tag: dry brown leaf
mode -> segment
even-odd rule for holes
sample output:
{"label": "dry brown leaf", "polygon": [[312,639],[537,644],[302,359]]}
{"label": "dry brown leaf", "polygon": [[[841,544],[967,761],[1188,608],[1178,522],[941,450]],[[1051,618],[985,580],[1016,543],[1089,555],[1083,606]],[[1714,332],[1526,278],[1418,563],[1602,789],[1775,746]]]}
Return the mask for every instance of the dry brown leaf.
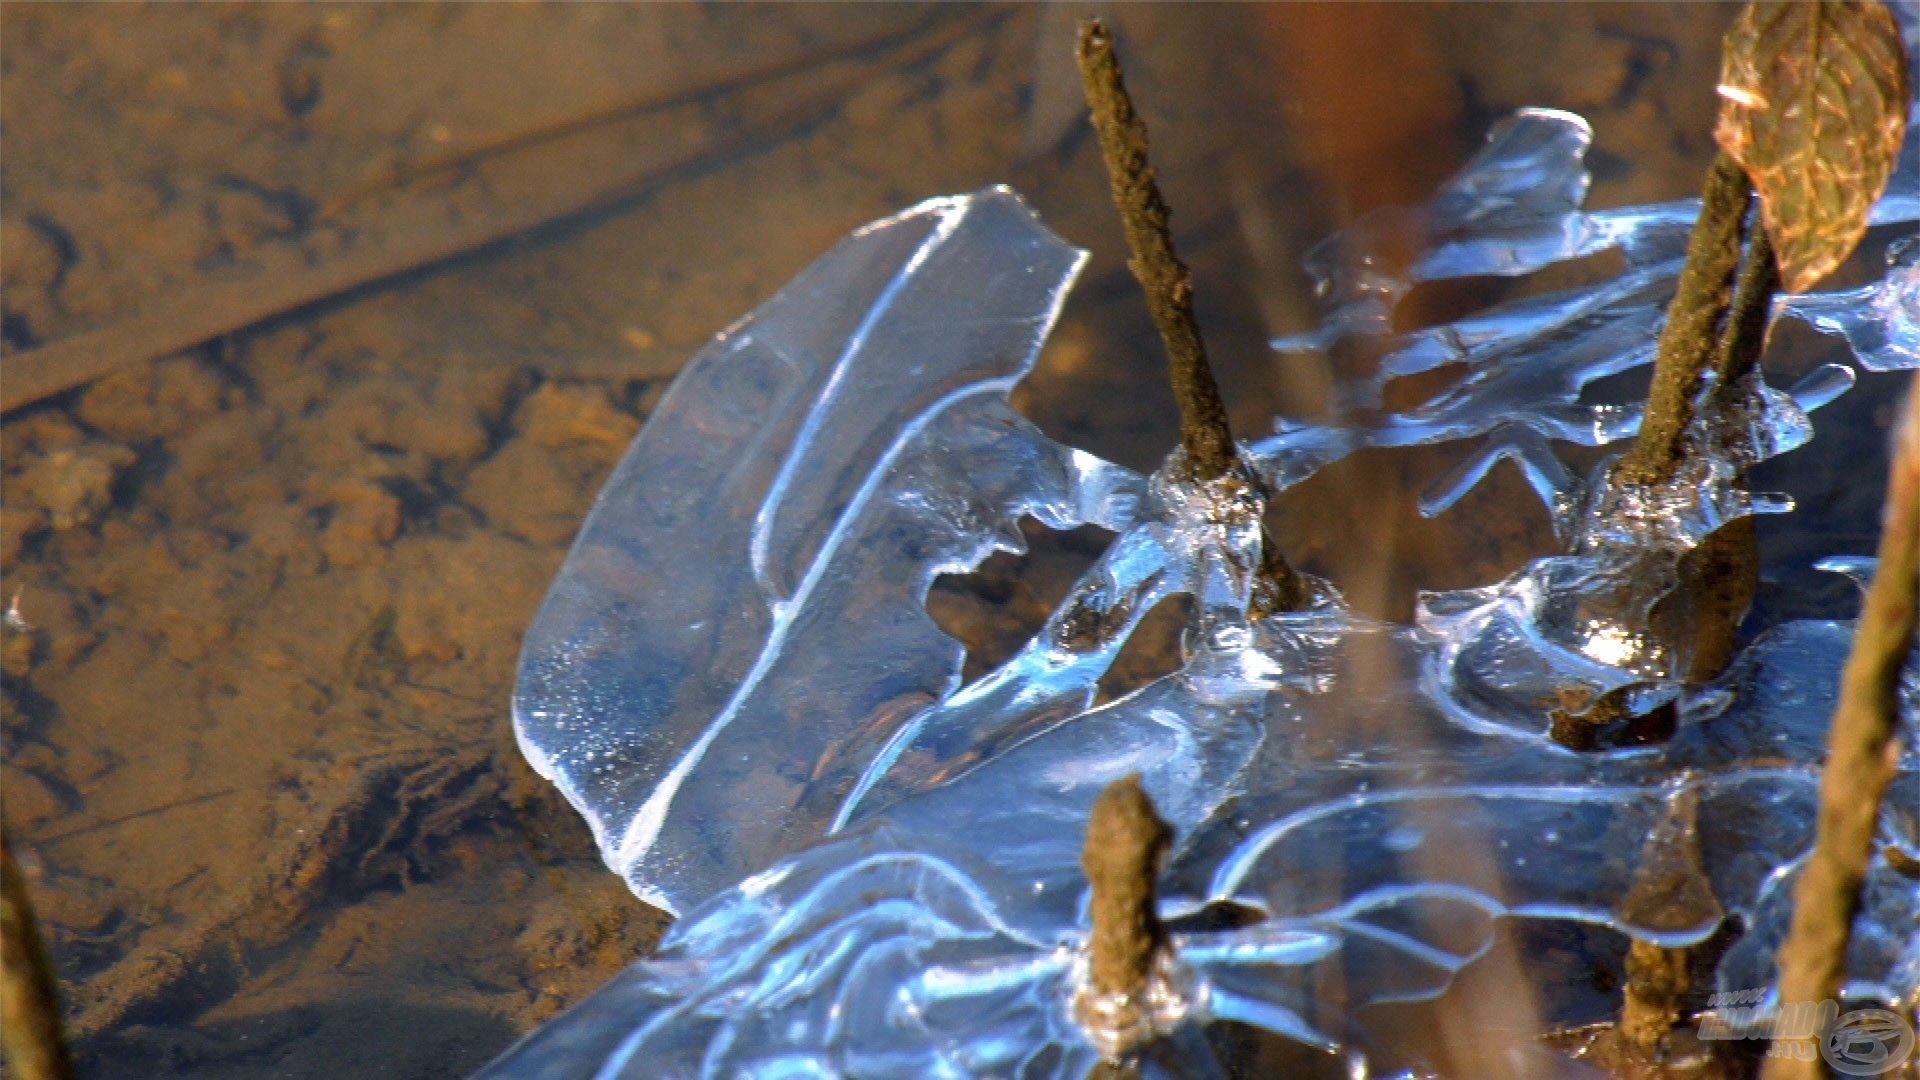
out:
{"label": "dry brown leaf", "polygon": [[1890,11],[1880,0],[1763,0],[1749,4],[1727,34],[1719,92],[1724,100],[1715,135],[1720,146],[1744,167],[1760,197],[1762,220],[1775,248],[1783,284],[1788,291],[1802,292],[1841,264],[1865,231],[1868,213],[1888,179],[1905,130],[1910,88],[1902,39]]}

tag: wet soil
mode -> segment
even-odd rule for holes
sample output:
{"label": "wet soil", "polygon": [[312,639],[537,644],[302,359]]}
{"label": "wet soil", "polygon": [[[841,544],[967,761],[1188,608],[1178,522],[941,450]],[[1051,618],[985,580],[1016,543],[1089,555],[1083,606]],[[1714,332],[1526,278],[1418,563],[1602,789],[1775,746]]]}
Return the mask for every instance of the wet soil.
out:
{"label": "wet soil", "polygon": [[[1020,405],[1054,434],[1134,467],[1149,468],[1173,442],[1173,410],[1078,104],[1069,44],[1079,8],[523,6],[7,6],[0,14],[0,244],[7,371],[78,335],[180,317],[222,288],[293,297],[280,312],[13,412],[0,425],[0,564],[6,601],[3,807],[49,935],[84,1076],[461,1076],[643,954],[667,925],[600,866],[583,826],[513,748],[507,711],[518,643],[598,487],[682,360],[854,226],[926,197],[1010,180],[1094,260]],[[1122,9],[1115,20],[1238,431],[1323,409],[1328,372],[1274,361],[1263,340],[1310,325],[1312,305],[1296,259],[1312,239],[1375,204],[1413,200],[1467,157],[1490,119],[1525,103],[1576,109],[1595,122],[1596,205],[1688,195],[1709,156],[1717,8],[1457,6]],[[1453,453],[1355,458],[1288,494],[1274,524],[1294,562],[1333,579],[1365,610],[1404,618],[1417,590],[1490,581],[1548,547],[1546,521],[1507,471],[1438,521],[1419,519],[1410,502]],[[1011,651],[1101,539],[1076,533],[937,589],[933,606],[983,663]],[[400,270],[309,295],[300,283],[370,251]],[[1868,551],[1877,484],[1869,476],[1821,488],[1838,494]],[[1171,636],[1124,664],[1137,680],[1163,668]],[[521,229],[527,206],[573,208]]]}

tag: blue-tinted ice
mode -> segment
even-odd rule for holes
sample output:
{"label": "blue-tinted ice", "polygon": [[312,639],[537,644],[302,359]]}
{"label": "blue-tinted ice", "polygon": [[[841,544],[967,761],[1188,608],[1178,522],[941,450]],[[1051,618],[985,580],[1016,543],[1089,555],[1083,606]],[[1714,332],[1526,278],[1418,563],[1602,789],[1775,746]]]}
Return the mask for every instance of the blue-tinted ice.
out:
{"label": "blue-tinted ice", "polygon": [[[514,721],[526,755],[586,815],[608,861],[641,896],[683,916],[659,951],[494,1063],[488,1076],[1083,1076],[1103,1050],[1158,1034],[1173,1041],[1178,1075],[1213,1075],[1204,1021],[1239,1020],[1355,1060],[1393,1061],[1393,1040],[1366,1007],[1432,999],[1491,945],[1500,919],[1569,920],[1674,945],[1701,940],[1733,914],[1749,927],[1719,970],[1727,989],[1767,986],[1795,868],[1810,841],[1819,759],[1851,625],[1805,619],[1768,629],[1713,686],[1684,687],[1685,664],[1642,632],[1681,555],[1721,522],[1788,504],[1736,488],[1734,471],[1804,443],[1806,412],[1848,389],[1852,371],[1831,366],[1784,393],[1754,380],[1725,394],[1734,423],[1697,429],[1718,461],[1654,490],[1575,478],[1551,443],[1607,444],[1635,430],[1632,412],[1581,402],[1589,382],[1648,362],[1694,207],[1687,204],[1585,212],[1587,126],[1573,115],[1530,109],[1499,126],[1486,149],[1426,207],[1367,219],[1314,254],[1329,312],[1320,331],[1279,345],[1321,348],[1348,334],[1386,340],[1378,376],[1343,386],[1340,422],[1286,425],[1246,448],[1256,474],[1194,487],[1175,461],[1147,478],[1052,441],[1011,411],[1006,391],[1031,365],[1082,260],[1005,188],[931,202],[857,232],[692,361],[605,488],[526,643]],[[1359,619],[1321,582],[1310,610],[1255,619],[1248,610],[1266,497],[1357,448],[1480,439],[1469,465],[1429,503],[1444,508],[1503,458],[1520,464],[1553,512],[1567,549],[1489,587],[1425,596],[1413,627]],[[1108,781],[1136,771],[1180,840],[1162,883],[1163,914],[1186,926],[1157,976],[1143,1031],[1076,1023],[1085,930],[1079,848],[1090,801]],[[1117,536],[1040,633],[1000,669],[961,688],[962,651],[924,611],[931,579],[1019,546],[1023,514],[1059,529],[1097,523]],[[1920,994],[1920,885],[1900,870],[1920,857],[1920,756],[1910,729],[1848,973],[1859,995],[1911,1004]],[[1390,338],[1392,305],[1417,280],[1522,273],[1609,248],[1626,258],[1618,277]],[[1905,247],[1875,285],[1786,301],[1781,311],[1848,338],[1866,368],[1920,367],[1913,248]],[[1679,732],[1659,747],[1574,755],[1545,738],[1547,710],[1569,689],[1592,695],[1619,686],[1678,707]],[[1181,670],[1096,708],[1095,685],[1145,612],[1173,593],[1195,598]],[[1384,381],[1446,364],[1465,373],[1419,408],[1380,410]],[[1389,230],[1417,229],[1424,252],[1411,268],[1381,263]],[[1920,201],[1895,190],[1876,220],[1912,223]]]}

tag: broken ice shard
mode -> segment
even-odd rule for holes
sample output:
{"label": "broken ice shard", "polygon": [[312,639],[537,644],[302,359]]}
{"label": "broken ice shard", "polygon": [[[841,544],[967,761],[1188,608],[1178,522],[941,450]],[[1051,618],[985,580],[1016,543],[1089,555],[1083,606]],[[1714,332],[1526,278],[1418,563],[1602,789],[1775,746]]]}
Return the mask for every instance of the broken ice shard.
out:
{"label": "broken ice shard", "polygon": [[1030,365],[1084,256],[1045,230],[1012,192],[999,188],[924,205],[858,231],[690,362],[603,490],[525,642],[514,726],[530,763],[555,782],[587,819],[605,857],[644,899],[679,912],[824,836],[852,785],[895,727],[955,689],[963,652],[927,616],[923,599],[933,578],[1018,545],[1015,523],[1024,514],[1061,529],[1088,523],[1121,529],[1141,491],[1138,476],[1047,440],[1008,406],[1005,394]]}

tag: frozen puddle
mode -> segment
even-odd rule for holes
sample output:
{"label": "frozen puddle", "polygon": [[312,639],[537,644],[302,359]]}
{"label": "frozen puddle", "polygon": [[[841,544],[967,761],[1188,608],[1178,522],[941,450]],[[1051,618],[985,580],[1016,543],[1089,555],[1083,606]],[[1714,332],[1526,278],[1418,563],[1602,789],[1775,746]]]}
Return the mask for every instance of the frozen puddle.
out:
{"label": "frozen puddle", "polygon": [[[1767,629],[1711,687],[1682,686],[1687,660],[1633,632],[1686,551],[1726,520],[1791,509],[1785,498],[1738,490],[1734,472],[1807,442],[1808,412],[1847,391],[1854,372],[1829,365],[1788,388],[1734,387],[1750,422],[1710,434],[1715,461],[1660,490],[1617,491],[1571,474],[1553,444],[1605,445],[1635,432],[1634,411],[1584,402],[1588,384],[1649,362],[1695,206],[1585,211],[1587,125],[1572,114],[1528,109],[1498,126],[1484,150],[1425,207],[1364,220],[1314,253],[1327,317],[1315,333],[1274,343],[1284,352],[1369,336],[1387,357],[1374,380],[1341,387],[1351,417],[1339,426],[1285,425],[1244,448],[1258,475],[1193,485],[1175,462],[1146,477],[1050,440],[1008,406],[1007,391],[1030,369],[1082,260],[1005,187],[930,202],[857,231],[691,361],[602,492],[525,645],[514,713],[524,753],[585,815],[608,862],[642,898],[681,916],[658,952],[493,1063],[485,1076],[1022,1076],[1081,1080],[1098,1055],[1069,1009],[1083,961],[1081,835],[1095,794],[1135,771],[1179,840],[1161,888],[1164,914],[1184,926],[1154,1006],[1192,1075],[1209,1075],[1201,1024],[1231,1019],[1386,1070],[1408,1066],[1366,1006],[1436,999],[1510,919],[1570,920],[1673,946],[1702,940],[1732,916],[1747,928],[1718,970],[1728,991],[1768,985],[1797,862],[1811,842],[1819,762],[1851,624],[1803,619]],[[1422,504],[1438,513],[1505,459],[1521,467],[1554,517],[1566,551],[1483,588],[1425,595],[1411,627],[1356,618],[1324,582],[1308,611],[1249,617],[1266,498],[1356,449],[1476,440],[1466,464]],[[1059,530],[1093,523],[1117,535],[1037,635],[999,669],[962,689],[963,651],[926,614],[931,581],[1019,547],[1022,515]],[[1908,737],[1849,961],[1850,995],[1910,1003],[1920,994],[1920,886],[1892,865],[1920,862],[1920,753]],[[1847,339],[1866,369],[1920,367],[1920,247],[1897,245],[1879,282],[1786,300],[1780,313]],[[1624,256],[1619,276],[1392,337],[1392,306],[1415,282],[1485,274],[1516,276],[1607,249]],[[1547,713],[1568,689],[1590,696],[1620,687],[1677,709],[1678,733],[1657,746],[1574,754],[1547,739]],[[1096,686],[1146,611],[1176,593],[1194,599],[1183,667],[1123,698],[1093,708]],[[1381,410],[1385,382],[1448,364],[1464,373],[1416,408]],[[1367,255],[1412,228],[1423,254],[1401,275]],[[1880,225],[1920,220],[1920,199],[1896,190],[1875,211]],[[1542,984],[1586,978],[1545,958],[1527,972]],[[1895,177],[1920,175],[1911,145]]]}

